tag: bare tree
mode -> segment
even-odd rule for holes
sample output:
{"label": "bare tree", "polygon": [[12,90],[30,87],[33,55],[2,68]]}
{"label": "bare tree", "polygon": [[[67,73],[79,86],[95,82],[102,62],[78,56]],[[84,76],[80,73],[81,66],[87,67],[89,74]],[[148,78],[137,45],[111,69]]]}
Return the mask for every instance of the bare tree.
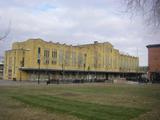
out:
{"label": "bare tree", "polygon": [[148,25],[151,25],[157,28],[157,27],[160,28],[160,0],[125,0],[125,2],[127,5],[127,11],[132,13],[132,15],[135,15],[137,13],[141,13],[145,20]]}
{"label": "bare tree", "polygon": [[4,39],[9,35],[11,28],[11,21],[9,21],[9,24],[7,29],[2,36],[1,34],[0,36],[0,41]]}

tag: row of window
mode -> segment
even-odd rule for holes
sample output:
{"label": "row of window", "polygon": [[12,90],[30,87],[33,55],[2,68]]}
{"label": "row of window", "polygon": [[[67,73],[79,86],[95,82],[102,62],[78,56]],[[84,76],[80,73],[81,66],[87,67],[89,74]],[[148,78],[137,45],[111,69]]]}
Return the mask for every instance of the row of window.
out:
{"label": "row of window", "polygon": [[[62,65],[63,64],[68,66],[72,64],[74,66],[78,65],[78,67],[80,67],[84,66],[86,62],[87,54],[79,53],[77,57],[76,52],[72,51],[73,52],[67,51],[59,50],[58,53],[56,49],[55,49],[51,51],[51,57],[52,55],[51,62],[51,63],[55,65],[59,63],[59,65]],[[106,57],[103,64],[101,62],[100,58],[101,58],[100,54],[99,54],[96,52],[93,57],[93,65],[95,68],[99,68],[103,66],[103,65],[112,66],[114,66],[111,64],[115,64],[114,65],[117,69],[119,65],[118,58],[118,57],[106,56]],[[50,62],[50,51],[46,49],[44,51],[43,60],[44,64],[49,64]],[[130,65],[127,63],[130,63],[130,61],[127,61],[123,59],[121,60],[120,61],[120,66],[125,66],[132,67],[136,65],[136,61],[132,62],[132,64],[134,63],[134,65]],[[40,47],[39,49],[38,47],[38,59],[40,59],[41,51]],[[58,63],[57,61],[58,59]]]}
{"label": "row of window", "polygon": [[[77,60],[76,53],[77,52],[72,52],[72,55],[71,52],[69,51],[65,51],[65,55],[64,56],[64,51],[60,50],[59,49],[59,54],[58,54],[56,49],[55,48],[52,52],[51,50],[51,57],[52,55],[51,62],[53,64],[57,64],[57,59],[59,60],[59,64],[62,65],[62,64],[69,65],[70,65],[70,60],[72,60],[72,65],[76,65],[76,61],[78,62],[78,66],[80,67],[83,66],[85,58],[84,60],[84,57],[85,55],[81,53],[78,55],[78,59]],[[44,50],[43,60],[44,64],[49,64],[50,56],[50,51],[46,49],[47,50]],[[40,47],[39,49],[38,47],[38,59],[40,62],[41,51]],[[72,56],[72,59],[71,57]]]}

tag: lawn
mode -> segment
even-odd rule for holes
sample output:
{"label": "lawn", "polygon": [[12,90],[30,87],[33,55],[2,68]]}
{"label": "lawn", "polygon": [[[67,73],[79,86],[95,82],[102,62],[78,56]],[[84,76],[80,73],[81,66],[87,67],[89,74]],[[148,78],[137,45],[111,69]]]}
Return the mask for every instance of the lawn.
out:
{"label": "lawn", "polygon": [[92,84],[71,84],[51,85],[39,84],[41,85],[33,84],[25,84],[21,83],[21,84],[8,85],[4,85],[0,86],[0,120],[61,120],[120,120],[127,120],[131,119],[138,120],[160,120],[160,85],[150,85],[152,84],[147,85],[143,85],[111,84],[102,83]]}

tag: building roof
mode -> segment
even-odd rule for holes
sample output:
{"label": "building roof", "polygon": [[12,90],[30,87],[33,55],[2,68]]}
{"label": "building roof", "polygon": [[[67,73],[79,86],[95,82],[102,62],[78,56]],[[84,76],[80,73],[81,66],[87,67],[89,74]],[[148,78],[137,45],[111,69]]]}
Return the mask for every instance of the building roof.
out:
{"label": "building roof", "polygon": [[150,48],[160,47],[160,44],[151,44],[153,45],[148,45],[145,47]]}

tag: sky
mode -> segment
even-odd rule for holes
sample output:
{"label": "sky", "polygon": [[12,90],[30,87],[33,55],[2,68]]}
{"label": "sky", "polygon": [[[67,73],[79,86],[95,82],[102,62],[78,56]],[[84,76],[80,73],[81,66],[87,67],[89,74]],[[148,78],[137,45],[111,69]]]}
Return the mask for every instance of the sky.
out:
{"label": "sky", "polygon": [[4,51],[10,49],[13,42],[20,41],[24,41],[30,38],[40,38],[46,41],[50,41],[63,43],[76,45],[92,43],[95,41],[102,42],[109,42],[115,47],[113,48],[119,49],[121,53],[130,54],[128,55],[138,56],[140,60],[140,66],[144,66],[148,65],[148,55],[146,45],[151,44],[160,44],[160,30],[153,30],[145,23],[143,18],[139,15],[133,15],[126,12],[126,6],[122,0],[0,0],[0,36],[3,36],[10,27],[10,32],[6,39],[0,42],[0,56],[4,56]]}

